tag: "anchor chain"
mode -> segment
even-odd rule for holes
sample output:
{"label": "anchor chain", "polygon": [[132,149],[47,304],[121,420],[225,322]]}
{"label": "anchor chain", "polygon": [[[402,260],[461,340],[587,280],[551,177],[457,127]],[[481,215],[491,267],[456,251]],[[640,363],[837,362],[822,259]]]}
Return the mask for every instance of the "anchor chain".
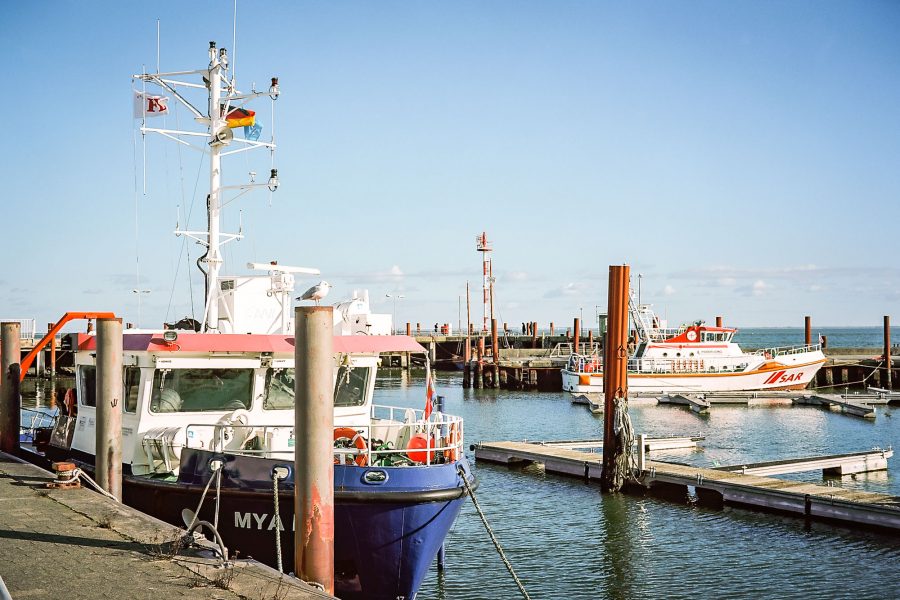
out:
{"label": "anchor chain", "polygon": [[462,465],[458,465],[457,467],[466,489],[473,502],[475,508],[491,539],[503,562],[523,596],[527,600],[531,599],[524,587],[506,556],[490,525],[489,525],[473,491],[470,486],[464,469]]}

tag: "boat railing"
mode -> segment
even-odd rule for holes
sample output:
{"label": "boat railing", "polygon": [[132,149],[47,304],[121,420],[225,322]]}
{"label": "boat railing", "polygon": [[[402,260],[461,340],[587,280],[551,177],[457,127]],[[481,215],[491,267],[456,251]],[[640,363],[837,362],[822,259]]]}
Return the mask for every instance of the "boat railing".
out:
{"label": "boat railing", "polygon": [[766,358],[773,358],[778,356],[793,355],[821,351],[821,344],[808,344],[810,345],[788,346],[775,347],[759,349],[752,354],[763,356]]}
{"label": "boat railing", "polygon": [[[628,360],[627,368],[629,372],[661,374],[670,373],[682,374],[697,373],[717,373],[740,372],[746,370],[751,362],[741,357],[680,357],[670,358],[666,357],[632,358]],[[591,355],[573,355],[569,360],[566,367],[568,371],[581,374],[599,373],[603,371],[603,358],[598,354]]]}
{"label": "boat railing", "polygon": [[20,427],[20,435],[24,435],[24,439],[33,440],[37,430],[42,429],[51,429],[55,426],[58,415],[56,412],[48,412],[45,410],[26,408],[21,408]]}
{"label": "boat railing", "polygon": [[577,352],[575,351],[572,342],[562,342],[554,345],[548,356],[552,358],[578,355],[593,354],[600,352],[600,342],[595,342],[590,343],[586,342],[580,342]]}
{"label": "boat railing", "polygon": [[647,330],[651,342],[662,342],[682,334],[687,329],[686,325],[678,328],[653,328]]}
{"label": "boat railing", "polygon": [[[441,464],[457,461],[464,453],[464,424],[462,418],[435,412],[425,421],[421,410],[373,406],[373,413],[384,414],[381,418],[373,418],[368,425],[338,426],[334,427],[334,464],[366,466],[407,466]],[[205,424],[189,424],[185,429],[185,447],[237,454],[289,460],[293,460],[295,438],[293,425],[284,423],[265,425],[234,423],[228,424]]]}

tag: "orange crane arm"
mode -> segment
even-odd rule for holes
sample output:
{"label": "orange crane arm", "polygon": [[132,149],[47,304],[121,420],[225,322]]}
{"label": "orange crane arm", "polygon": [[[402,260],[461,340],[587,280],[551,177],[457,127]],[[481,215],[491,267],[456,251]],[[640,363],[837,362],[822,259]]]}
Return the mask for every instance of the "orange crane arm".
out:
{"label": "orange crane arm", "polygon": [[25,357],[21,362],[20,371],[20,380],[24,380],[26,374],[38,354],[56,335],[69,321],[83,319],[117,318],[113,312],[66,312],[60,319],[30,352]]}

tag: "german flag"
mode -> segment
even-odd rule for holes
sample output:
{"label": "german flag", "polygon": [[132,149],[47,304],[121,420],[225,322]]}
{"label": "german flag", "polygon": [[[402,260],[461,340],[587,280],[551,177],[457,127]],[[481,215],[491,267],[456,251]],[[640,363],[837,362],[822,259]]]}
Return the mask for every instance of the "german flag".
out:
{"label": "german flag", "polygon": [[230,112],[226,117],[226,123],[229,128],[248,127],[255,125],[255,112],[241,108],[237,108]]}

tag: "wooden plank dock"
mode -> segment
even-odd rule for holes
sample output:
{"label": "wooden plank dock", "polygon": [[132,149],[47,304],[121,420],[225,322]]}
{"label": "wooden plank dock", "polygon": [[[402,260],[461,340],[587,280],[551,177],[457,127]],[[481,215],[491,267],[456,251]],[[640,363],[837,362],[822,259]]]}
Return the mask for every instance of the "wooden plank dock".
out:
{"label": "wooden plank dock", "polygon": [[[688,488],[694,488],[700,500],[717,504],[735,504],[852,524],[886,528],[900,531],[900,498],[883,494],[774,478],[748,472],[744,467],[782,474],[820,468],[838,473],[852,473],[886,469],[892,450],[875,449],[871,451],[722,468],[707,468],[647,460],[636,487],[687,497]],[[502,464],[542,463],[546,471],[591,480],[598,480],[602,472],[602,453],[578,451],[569,445],[559,446],[552,442],[481,442],[473,446],[477,459]]]}
{"label": "wooden plank dock", "polygon": [[245,598],[277,598],[281,600],[320,600],[334,598],[302,582],[252,560],[232,560],[225,566],[206,552],[185,548],[182,542],[184,531],[86,489],[47,489],[44,485],[56,479],[50,472],[0,452],[0,554],[3,558],[0,574],[12,598],[67,598],[73,600],[100,598],[168,598],[238,600]]}

